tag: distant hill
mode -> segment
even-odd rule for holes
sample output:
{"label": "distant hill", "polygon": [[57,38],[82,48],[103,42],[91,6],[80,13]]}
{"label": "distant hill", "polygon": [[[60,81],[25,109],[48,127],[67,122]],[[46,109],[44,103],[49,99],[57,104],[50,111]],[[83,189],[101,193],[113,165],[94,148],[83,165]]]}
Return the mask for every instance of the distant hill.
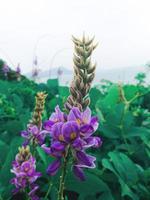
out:
{"label": "distant hill", "polygon": [[[106,69],[102,67],[97,68],[96,72],[96,76],[94,82],[96,83],[100,82],[100,80],[104,79],[109,80],[113,82],[118,82],[120,81],[126,83],[134,83],[135,81],[135,79],[134,79],[138,72],[146,72],[146,68],[143,66],[133,66],[131,67],[118,68],[110,69]],[[58,77],[58,70],[59,68],[54,68],[50,70],[52,71],[47,70],[45,71],[40,70],[42,71],[39,74],[39,82],[44,82],[48,79],[50,78],[54,78]],[[71,81],[73,73],[72,69],[68,70],[70,69],[63,67],[60,68],[62,70],[62,74],[60,77],[60,83],[63,84],[67,84]],[[27,77],[31,78],[32,73],[31,72],[26,74]],[[147,80],[150,80],[150,77],[148,77]]]}

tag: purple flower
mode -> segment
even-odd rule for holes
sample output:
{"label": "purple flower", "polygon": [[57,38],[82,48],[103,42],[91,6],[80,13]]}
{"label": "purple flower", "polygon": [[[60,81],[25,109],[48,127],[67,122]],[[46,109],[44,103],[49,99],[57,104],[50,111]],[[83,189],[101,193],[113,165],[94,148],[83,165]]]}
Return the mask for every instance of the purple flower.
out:
{"label": "purple flower", "polygon": [[55,175],[61,166],[61,161],[62,160],[58,159],[56,160],[48,166],[47,171],[48,174],[53,176],[54,175]]}
{"label": "purple flower", "polygon": [[56,159],[53,163],[48,166],[47,173],[50,175],[55,175],[61,166],[61,160],[65,155],[69,148],[71,155],[73,159],[72,168],[75,176],[81,180],[85,180],[84,174],[83,172],[83,168],[95,168],[95,162],[96,158],[90,155],[86,154],[86,149],[91,147],[98,148],[101,146],[102,142],[99,137],[92,136],[95,131],[97,130],[98,126],[98,118],[91,116],[91,111],[88,107],[83,113],[76,107],[72,108],[68,115],[66,115],[60,110],[58,106],[57,106],[54,113],[50,116],[49,120],[44,123],[44,128],[50,132],[51,142],[50,147],[46,147],[46,144],[42,145],[43,150],[48,154],[56,158]]}
{"label": "purple flower", "polygon": [[4,64],[2,70],[5,76],[7,76],[7,75],[10,70],[9,66],[5,63]]}
{"label": "purple flower", "polygon": [[82,168],[79,167],[75,165],[73,167],[73,171],[75,175],[79,180],[84,181],[85,179],[84,173],[82,169]]}
{"label": "purple flower", "polygon": [[16,73],[19,74],[21,73],[20,63],[18,63],[18,65],[16,69]]}
{"label": "purple flower", "polygon": [[58,76],[61,76],[63,74],[63,70],[59,67],[57,71]]}
{"label": "purple flower", "polygon": [[99,124],[98,122],[98,118],[94,116],[95,117],[91,117],[91,111],[89,107],[88,106],[84,112],[82,112],[78,109],[80,108],[74,107],[73,107],[70,112],[68,116],[68,120],[71,121],[76,121],[80,127],[80,133],[82,137],[88,137],[94,133],[97,129]]}
{"label": "purple flower", "polygon": [[28,194],[31,200],[40,200],[40,198],[35,194],[39,187],[39,186],[35,184],[31,184],[30,186],[30,190],[31,190]]}
{"label": "purple flower", "polygon": [[88,155],[83,151],[77,151],[76,154],[77,161],[76,166],[80,167],[91,168],[95,168],[95,163],[93,162],[97,159],[95,157]]}
{"label": "purple flower", "polygon": [[50,120],[45,121],[44,124],[44,128],[48,131],[50,131],[53,125],[57,123],[58,122],[64,122],[66,119],[66,115],[60,110],[59,106],[56,106],[54,114],[53,112],[52,114],[49,119]]}
{"label": "purple flower", "polygon": [[37,172],[36,171],[36,161],[34,157],[28,151],[29,148],[27,147],[22,147],[21,149],[20,147],[20,152],[17,154],[16,159],[17,160],[13,161],[12,166],[13,167],[11,170],[12,173],[16,175],[15,176],[11,181],[12,184],[15,185],[16,189],[15,188],[14,193],[16,193],[20,191],[20,190],[24,190],[27,188],[31,189],[30,190],[29,194],[28,194],[32,200],[37,199],[38,199],[35,193],[38,188],[39,187],[34,184],[37,179],[41,176],[41,173]]}
{"label": "purple flower", "polygon": [[33,61],[33,63],[36,67],[38,64],[38,59],[36,55]]}
{"label": "purple flower", "polygon": [[44,130],[39,130],[39,129],[36,125],[30,124],[29,123],[27,130],[25,130],[21,132],[21,136],[25,138],[25,140],[24,145],[28,145],[30,142],[36,144],[42,145],[44,142],[46,135],[48,132]]}
{"label": "purple flower", "polygon": [[38,77],[40,70],[38,68],[34,68],[32,71],[32,78],[34,78]]}

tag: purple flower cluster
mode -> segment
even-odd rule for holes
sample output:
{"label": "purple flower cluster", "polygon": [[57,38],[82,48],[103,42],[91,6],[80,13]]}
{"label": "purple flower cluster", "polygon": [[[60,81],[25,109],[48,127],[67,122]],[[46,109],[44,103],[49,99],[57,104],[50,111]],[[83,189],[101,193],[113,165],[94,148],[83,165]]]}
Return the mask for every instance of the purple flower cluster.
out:
{"label": "purple flower cluster", "polygon": [[5,77],[7,77],[7,75],[10,70],[10,69],[6,63],[5,62],[2,69]]}
{"label": "purple flower cluster", "polygon": [[20,62],[19,64],[18,62],[18,65],[16,69],[16,73],[19,74],[21,74]]}
{"label": "purple flower cluster", "polygon": [[[36,167],[35,162],[36,164],[35,158],[31,155],[26,159],[21,161],[20,159],[20,155],[18,153],[16,156],[15,162],[14,160],[12,164],[13,168],[12,167],[11,172],[15,174],[15,178],[11,179],[11,183],[15,185],[16,188],[13,193],[15,194],[20,191],[24,191],[27,189],[31,190],[30,191],[28,194],[31,200],[37,200],[39,199],[37,195],[34,193],[37,191],[38,187],[35,183],[36,179],[41,176],[41,173],[37,172],[36,171]],[[26,150],[23,146],[22,149],[26,151]]]}
{"label": "purple flower cluster", "polygon": [[29,144],[31,141],[31,144],[37,144],[42,145],[44,143],[45,137],[47,133],[48,132],[44,130],[40,130],[36,125],[30,124],[29,124],[27,128],[28,129],[21,132],[21,136],[25,138],[24,146]]}
{"label": "purple flower cluster", "polygon": [[98,126],[98,117],[91,117],[91,111],[88,107],[84,112],[80,112],[79,108],[75,107],[72,108],[68,115],[64,114],[57,105],[54,112],[51,116],[48,121],[44,122],[44,128],[50,132],[51,140],[50,148],[43,144],[42,147],[46,153],[56,158],[53,163],[49,165],[47,171],[49,175],[55,175],[61,166],[61,160],[69,148],[72,155],[73,160],[73,164],[72,168],[75,175],[81,180],[86,180],[83,172],[83,168],[95,168],[95,162],[96,158],[90,155],[86,154],[85,150],[89,148],[89,147],[93,147],[97,148],[101,146],[102,142],[100,138],[92,136],[95,131],[97,130]]}

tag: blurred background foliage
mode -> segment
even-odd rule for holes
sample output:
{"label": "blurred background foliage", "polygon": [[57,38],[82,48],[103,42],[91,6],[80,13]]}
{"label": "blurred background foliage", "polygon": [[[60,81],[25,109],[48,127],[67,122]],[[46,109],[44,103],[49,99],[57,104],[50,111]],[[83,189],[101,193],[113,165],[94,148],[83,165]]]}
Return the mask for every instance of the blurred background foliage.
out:
{"label": "blurred background foliage", "polygon": [[[136,77],[137,84],[118,84],[103,80],[90,90],[91,102],[90,107],[93,113],[99,117],[100,124],[96,134],[102,137],[103,144],[100,149],[91,149],[90,154],[97,157],[97,168],[86,170],[86,174],[87,180],[84,182],[80,182],[73,176],[71,172],[68,172],[66,183],[66,191],[65,189],[66,200],[150,200],[150,86],[144,83],[146,74],[138,73]],[[48,80],[47,83],[42,83],[38,84],[22,75],[19,81],[15,78],[16,76],[15,71],[10,71],[7,78],[3,75],[2,70],[3,61],[0,61],[0,200],[15,199],[23,199],[23,197],[12,197],[11,191],[12,187],[9,182],[12,175],[10,172],[11,164],[19,147],[22,143],[22,139],[20,136],[20,131],[25,129],[34,107],[35,99],[35,94],[39,91],[45,91],[48,95],[46,102],[43,120],[47,119],[53,111],[55,106],[59,104],[62,109],[69,93],[69,88],[66,86],[60,86],[57,79]],[[53,184],[48,199],[56,200],[56,190],[58,182],[59,174],[51,178],[47,176],[45,172],[49,162],[53,159],[49,157],[39,148],[37,148],[37,165],[38,171],[42,171],[43,177],[38,180],[40,187],[39,194],[42,198],[47,191],[49,179],[53,180]]]}

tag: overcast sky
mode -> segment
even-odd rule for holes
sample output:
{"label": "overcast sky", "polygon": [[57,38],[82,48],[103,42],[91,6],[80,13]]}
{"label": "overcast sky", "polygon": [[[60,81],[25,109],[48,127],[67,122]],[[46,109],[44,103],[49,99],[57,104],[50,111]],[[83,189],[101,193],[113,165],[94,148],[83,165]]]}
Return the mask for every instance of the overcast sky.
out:
{"label": "overcast sky", "polygon": [[100,43],[95,51],[94,60],[96,60],[98,64],[98,68],[121,68],[125,67],[143,65],[150,60],[150,0],[0,0],[0,57],[4,59],[15,68],[18,62],[20,62],[24,72],[29,72],[32,68],[33,55],[37,55],[40,67],[44,70],[51,67],[64,66],[71,69],[72,65],[72,59],[73,47],[71,39],[71,35],[78,36],[82,36],[83,32],[90,36],[95,35],[95,41]]}

